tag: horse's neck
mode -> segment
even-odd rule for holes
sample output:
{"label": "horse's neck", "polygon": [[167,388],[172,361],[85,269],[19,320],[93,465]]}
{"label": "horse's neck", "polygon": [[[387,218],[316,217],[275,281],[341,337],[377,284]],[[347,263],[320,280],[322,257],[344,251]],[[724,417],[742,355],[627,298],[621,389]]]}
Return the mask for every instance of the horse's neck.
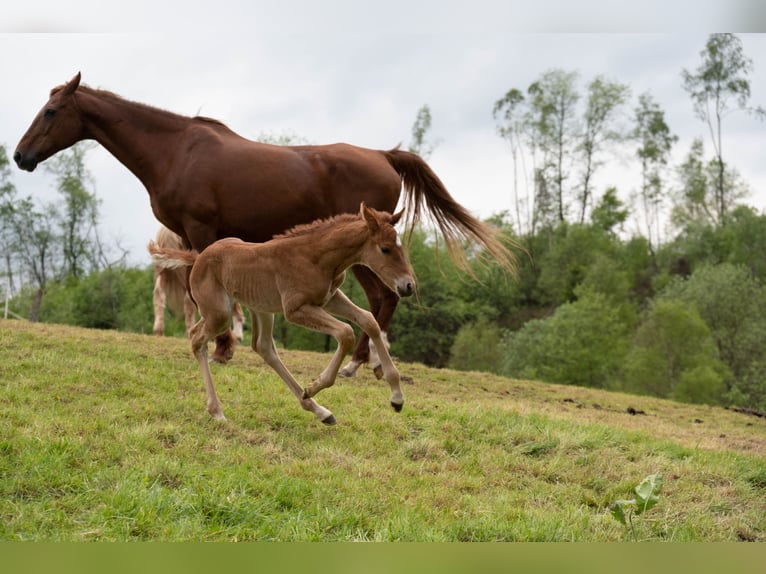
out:
{"label": "horse's neck", "polygon": [[87,133],[104,147],[140,179],[149,190],[161,185],[183,133],[185,117],[138,104],[113,96],[102,95],[97,92],[77,93],[79,107],[82,111]]}

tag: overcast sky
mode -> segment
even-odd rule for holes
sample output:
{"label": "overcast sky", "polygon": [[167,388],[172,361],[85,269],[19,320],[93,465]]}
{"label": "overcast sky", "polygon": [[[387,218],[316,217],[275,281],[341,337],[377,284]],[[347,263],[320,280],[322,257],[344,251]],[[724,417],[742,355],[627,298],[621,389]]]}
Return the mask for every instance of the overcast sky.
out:
{"label": "overcast sky", "polygon": [[[766,4],[757,0],[616,2],[607,0],[522,2],[515,0],[456,2],[374,2],[327,0],[232,1],[108,2],[101,0],[37,1],[31,4],[7,3],[0,21],[0,49],[3,79],[0,91],[0,141],[10,154],[51,90],[81,70],[83,83],[179,113],[219,118],[244,137],[288,133],[313,143],[345,142],[380,149],[408,143],[418,108],[429,105],[433,121],[430,136],[440,142],[429,161],[456,199],[482,218],[511,207],[512,166],[508,149],[496,131],[491,107],[509,88],[523,89],[552,67],[579,72],[581,92],[597,74],[629,85],[632,96],[626,115],[635,107],[638,95],[649,90],[664,110],[670,129],[680,137],[673,158],[681,160],[694,137],[705,137],[706,151],[712,151],[706,126],[694,116],[691,101],[681,85],[681,69],[695,69],[710,31],[737,31],[753,64],[750,104],[766,106],[766,34],[752,33],[766,29]],[[86,160],[102,205],[102,238],[131,249],[130,263],[149,263],[144,247],[158,226],[141,183],[101,147],[90,151]],[[766,208],[765,124],[737,111],[724,124],[724,157],[740,172],[753,190],[749,202],[760,210]],[[636,188],[637,166],[628,149],[595,179],[597,193],[614,184],[625,199]],[[41,167],[31,174],[14,169],[13,180],[21,194],[55,198],[51,177]]]}

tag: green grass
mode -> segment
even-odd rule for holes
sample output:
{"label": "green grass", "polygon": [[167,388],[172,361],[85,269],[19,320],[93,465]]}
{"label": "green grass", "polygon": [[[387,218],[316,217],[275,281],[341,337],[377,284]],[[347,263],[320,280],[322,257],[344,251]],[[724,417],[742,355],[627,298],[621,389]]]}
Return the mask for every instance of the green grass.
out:
{"label": "green grass", "polygon": [[[215,423],[205,412],[202,378],[185,340],[0,320],[0,540],[202,540],[617,541],[634,539],[633,534],[610,515],[610,503],[632,496],[632,489],[648,474],[660,472],[665,480],[658,505],[634,520],[637,539],[680,541],[766,540],[766,420],[717,408],[685,405],[657,399],[402,364],[399,369],[416,381],[405,386],[406,408],[398,415],[388,405],[388,388],[366,369],[355,379],[341,379],[317,398],[336,415],[339,425],[327,428],[299,407],[282,382],[249,348],[241,347],[230,365],[212,367],[228,423]],[[304,385],[322,370],[330,355],[285,351],[282,358]],[[646,414],[628,415],[628,406]]]}

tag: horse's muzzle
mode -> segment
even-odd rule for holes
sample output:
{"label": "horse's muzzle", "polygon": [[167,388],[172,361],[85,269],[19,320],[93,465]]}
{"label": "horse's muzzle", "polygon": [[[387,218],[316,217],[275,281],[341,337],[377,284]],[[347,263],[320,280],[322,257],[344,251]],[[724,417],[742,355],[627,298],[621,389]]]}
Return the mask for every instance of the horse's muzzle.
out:
{"label": "horse's muzzle", "polygon": [[31,172],[34,171],[38,164],[36,157],[34,155],[26,156],[17,149],[14,154],[13,158],[18,167],[23,170]]}

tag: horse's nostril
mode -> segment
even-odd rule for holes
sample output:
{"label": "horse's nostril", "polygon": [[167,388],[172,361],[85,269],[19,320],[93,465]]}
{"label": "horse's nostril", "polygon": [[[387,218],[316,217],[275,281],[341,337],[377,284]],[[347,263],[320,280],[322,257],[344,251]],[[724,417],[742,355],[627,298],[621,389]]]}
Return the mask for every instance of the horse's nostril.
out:
{"label": "horse's nostril", "polygon": [[22,156],[20,151],[16,151],[14,154],[13,158],[16,163],[16,164],[20,164]]}

